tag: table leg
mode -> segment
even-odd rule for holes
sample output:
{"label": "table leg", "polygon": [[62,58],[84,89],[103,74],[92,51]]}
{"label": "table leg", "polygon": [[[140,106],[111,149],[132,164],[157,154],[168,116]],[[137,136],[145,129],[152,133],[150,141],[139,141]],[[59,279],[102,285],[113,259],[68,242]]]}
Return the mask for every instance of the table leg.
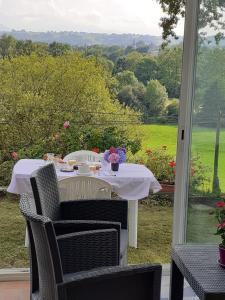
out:
{"label": "table leg", "polygon": [[128,201],[128,211],[129,229],[129,246],[132,247],[137,248],[137,236],[138,218],[138,200],[133,200],[135,201]]}
{"label": "table leg", "polygon": [[172,261],[171,265],[170,290],[170,300],[183,300],[183,294],[184,278],[182,274],[177,266],[173,260]]}

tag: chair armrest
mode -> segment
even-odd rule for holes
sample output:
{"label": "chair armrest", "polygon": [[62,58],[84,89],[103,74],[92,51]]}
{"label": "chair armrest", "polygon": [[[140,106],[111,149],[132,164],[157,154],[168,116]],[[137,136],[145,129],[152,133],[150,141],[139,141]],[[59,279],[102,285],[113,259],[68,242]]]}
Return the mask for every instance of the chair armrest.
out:
{"label": "chair armrest", "polygon": [[86,272],[82,272],[64,277],[64,283],[59,285],[59,290],[62,295],[67,295],[68,297],[62,299],[72,300],[74,295],[77,295],[77,299],[89,299],[90,295],[95,295],[90,299],[106,300],[120,299],[127,300],[160,300],[161,277],[162,269],[161,265],[155,264],[157,265],[141,265],[122,267],[118,267],[103,268]]}
{"label": "chair armrest", "polygon": [[117,222],[99,221],[93,220],[60,220],[56,221],[53,221],[54,228],[56,233],[56,235],[61,235],[74,232],[85,231],[101,229],[109,229],[113,228],[117,230],[119,235],[121,227],[121,223]]}
{"label": "chair armrest", "polygon": [[91,220],[61,220],[59,221],[54,221],[53,223],[56,235],[58,236],[61,235],[71,233],[82,231],[86,231],[104,229],[116,229],[118,234],[118,253],[120,253],[120,236],[121,224],[118,222],[99,221]]}
{"label": "chair armrest", "polygon": [[76,200],[72,201],[64,201],[60,203],[61,209],[61,215],[62,219],[66,220],[93,220],[104,221],[121,222],[121,228],[126,229],[128,228],[127,223],[128,208],[128,204],[127,200]]}
{"label": "chair armrest", "polygon": [[105,229],[103,230],[85,231],[73,233],[57,236],[57,238],[63,271],[64,274],[76,272],[106,266],[114,266],[119,264],[118,239],[118,233],[116,229]]}

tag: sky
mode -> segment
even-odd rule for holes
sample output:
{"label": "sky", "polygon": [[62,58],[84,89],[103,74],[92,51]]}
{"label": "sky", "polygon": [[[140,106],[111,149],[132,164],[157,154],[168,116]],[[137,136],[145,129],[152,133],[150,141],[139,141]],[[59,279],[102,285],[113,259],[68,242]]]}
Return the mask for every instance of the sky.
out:
{"label": "sky", "polygon": [[[156,0],[0,0],[0,24],[10,29],[20,30],[23,29],[33,31],[78,31],[89,32],[112,33],[131,33],[157,35],[161,35],[161,29],[159,26],[160,17],[163,15],[160,7]],[[183,21],[177,28],[177,34],[183,35]]]}

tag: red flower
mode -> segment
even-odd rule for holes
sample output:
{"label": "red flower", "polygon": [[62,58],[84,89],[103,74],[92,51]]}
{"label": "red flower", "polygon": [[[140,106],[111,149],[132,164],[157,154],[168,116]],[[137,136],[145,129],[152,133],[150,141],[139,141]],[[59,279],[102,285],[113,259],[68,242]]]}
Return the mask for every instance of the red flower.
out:
{"label": "red flower", "polygon": [[117,152],[115,147],[110,147],[109,151],[111,152],[109,153],[116,153]]}
{"label": "red flower", "polygon": [[220,202],[216,202],[215,206],[216,204],[216,207],[224,207],[225,205],[225,203],[222,201],[218,201]]}
{"label": "red flower", "polygon": [[63,125],[64,128],[66,129],[70,127],[70,122],[69,121],[65,121]]}
{"label": "red flower", "polygon": [[147,149],[146,152],[147,155],[151,155],[152,154],[152,150],[151,149]]}
{"label": "red flower", "polygon": [[99,153],[100,151],[101,150],[97,147],[95,147],[90,150],[96,153]]}
{"label": "red flower", "polygon": [[218,224],[217,227],[219,229],[223,229],[225,226],[225,220],[222,224]]}
{"label": "red flower", "polygon": [[16,153],[15,151],[11,153],[11,157],[15,160],[19,159],[18,158],[18,156],[17,151]]}
{"label": "red flower", "polygon": [[172,161],[170,161],[169,164],[169,166],[174,167],[176,167],[176,162]]}
{"label": "red flower", "polygon": [[176,170],[174,170],[173,173],[176,177]]}

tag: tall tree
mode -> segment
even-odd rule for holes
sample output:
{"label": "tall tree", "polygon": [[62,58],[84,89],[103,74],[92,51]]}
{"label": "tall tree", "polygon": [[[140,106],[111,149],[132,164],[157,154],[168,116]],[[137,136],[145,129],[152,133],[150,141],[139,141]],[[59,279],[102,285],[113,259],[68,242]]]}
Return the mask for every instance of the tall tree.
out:
{"label": "tall tree", "polygon": [[181,77],[182,57],[182,49],[179,45],[175,47],[168,47],[161,51],[158,57],[158,70],[157,79],[166,87],[168,94],[170,98],[179,98],[180,94]]}
{"label": "tall tree", "polygon": [[156,58],[152,56],[145,56],[147,57],[143,57],[136,65],[135,71],[135,75],[138,79],[140,81],[144,84],[147,85],[148,81],[152,79],[156,79],[158,67]]}
{"label": "tall tree", "polygon": [[164,86],[157,80],[150,80],[147,86],[145,95],[144,99],[145,111],[145,121],[149,121],[152,117],[156,117],[162,114],[163,111],[165,107],[165,104],[168,99],[168,95]]}

